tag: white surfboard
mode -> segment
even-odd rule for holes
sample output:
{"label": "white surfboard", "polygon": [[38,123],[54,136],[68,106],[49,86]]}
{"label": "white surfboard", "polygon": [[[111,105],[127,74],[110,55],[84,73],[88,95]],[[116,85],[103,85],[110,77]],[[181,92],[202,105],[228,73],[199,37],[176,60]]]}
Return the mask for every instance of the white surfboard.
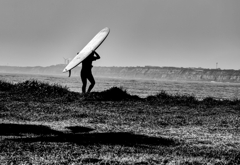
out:
{"label": "white surfboard", "polygon": [[69,78],[71,74],[71,70],[77,66],[87,57],[100,46],[103,41],[105,40],[108,35],[110,31],[111,30],[107,27],[103,29],[98,33],[97,33],[91,41],[79,52],[79,54],[74,57],[68,65],[64,68],[63,72],[68,72],[69,70]]}

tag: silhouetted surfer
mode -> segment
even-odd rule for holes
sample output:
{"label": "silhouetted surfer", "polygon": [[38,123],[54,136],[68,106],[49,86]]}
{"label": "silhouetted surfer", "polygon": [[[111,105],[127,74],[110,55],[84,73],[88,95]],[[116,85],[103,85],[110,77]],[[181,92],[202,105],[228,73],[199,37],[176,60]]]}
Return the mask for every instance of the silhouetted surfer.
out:
{"label": "silhouetted surfer", "polygon": [[87,93],[91,93],[90,92],[93,88],[95,84],[95,81],[91,71],[93,66],[92,67],[92,62],[96,60],[100,59],[100,58],[99,54],[94,51],[87,57],[87,58],[82,61],[82,64],[81,77],[83,85],[82,86],[82,93],[86,93],[87,80],[89,80],[91,84],[90,85],[87,91]]}

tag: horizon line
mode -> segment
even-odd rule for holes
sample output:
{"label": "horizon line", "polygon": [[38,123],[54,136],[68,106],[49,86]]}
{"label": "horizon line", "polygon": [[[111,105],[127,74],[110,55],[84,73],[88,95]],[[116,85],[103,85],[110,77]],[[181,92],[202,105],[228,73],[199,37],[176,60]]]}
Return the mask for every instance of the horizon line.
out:
{"label": "horizon line", "polygon": [[[186,67],[170,66],[158,66],[150,65],[147,65],[143,66],[93,66],[96,67],[117,67],[121,68],[119,67],[125,68],[123,67],[128,68],[134,67],[135,68],[139,67],[144,68],[144,67],[146,68],[147,67],[152,68],[150,67],[155,68],[179,68],[194,69],[204,69],[219,70],[240,70],[240,69],[234,69],[218,68],[211,68],[195,67]],[[31,68],[38,67],[48,67],[60,65],[66,66],[68,64],[52,64],[54,65],[42,66],[39,65],[35,66],[22,66],[6,65],[0,65],[0,67],[25,67],[29,68],[33,67]],[[81,66],[76,66],[79,67]]]}

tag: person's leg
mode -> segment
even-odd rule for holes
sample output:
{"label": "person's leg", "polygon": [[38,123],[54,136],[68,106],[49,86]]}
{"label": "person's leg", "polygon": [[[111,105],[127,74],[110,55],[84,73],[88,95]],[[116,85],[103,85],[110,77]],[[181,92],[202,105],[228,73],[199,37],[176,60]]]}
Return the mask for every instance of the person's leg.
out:
{"label": "person's leg", "polygon": [[84,71],[81,71],[81,75],[82,85],[83,83],[82,88],[82,92],[83,94],[86,93],[87,79],[87,78]]}
{"label": "person's leg", "polygon": [[90,93],[93,88],[95,84],[95,82],[94,78],[92,74],[92,72],[89,72],[87,79],[89,80],[91,84],[90,85],[87,92]]}

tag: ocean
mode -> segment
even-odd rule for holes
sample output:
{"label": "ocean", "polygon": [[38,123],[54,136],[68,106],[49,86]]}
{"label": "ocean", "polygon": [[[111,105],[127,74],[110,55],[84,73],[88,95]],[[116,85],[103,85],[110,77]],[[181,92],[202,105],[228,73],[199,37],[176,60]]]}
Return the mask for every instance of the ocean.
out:
{"label": "ocean", "polygon": [[[125,90],[132,95],[137,95],[142,98],[146,97],[150,95],[155,95],[163,90],[171,94],[192,95],[199,99],[202,99],[206,97],[211,97],[219,99],[240,99],[240,83],[232,83],[210,82],[174,81],[151,80],[135,79],[106,78],[104,77],[95,77],[96,82],[95,86],[92,91],[101,91],[106,90],[112,87],[121,87]],[[68,86],[69,90],[77,92],[81,92],[81,87],[82,85],[80,77],[68,77],[64,76],[42,75],[22,74],[4,73],[0,73],[0,80],[4,80],[10,82],[16,83],[21,82],[28,80],[36,80],[53,84],[59,84],[63,86]]]}

